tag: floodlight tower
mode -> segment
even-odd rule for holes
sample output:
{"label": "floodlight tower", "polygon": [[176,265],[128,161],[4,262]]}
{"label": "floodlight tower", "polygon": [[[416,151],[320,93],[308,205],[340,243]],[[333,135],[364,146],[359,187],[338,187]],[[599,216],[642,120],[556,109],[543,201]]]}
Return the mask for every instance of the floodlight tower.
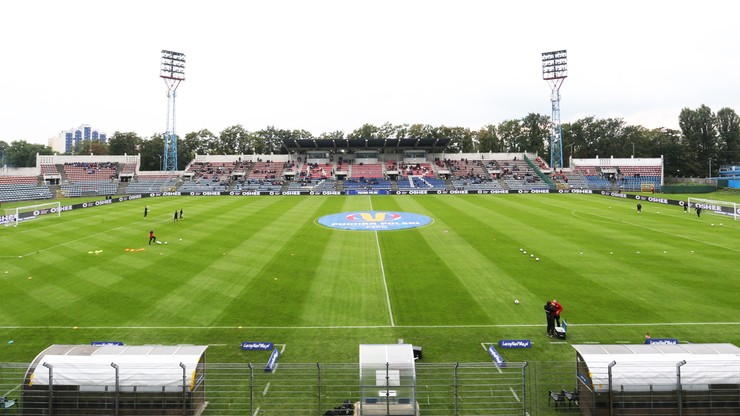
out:
{"label": "floodlight tower", "polygon": [[550,150],[551,152],[550,165],[552,169],[563,168],[562,130],[560,116],[560,96],[559,89],[567,75],[567,50],[554,51],[542,53],[542,61],[543,79],[546,80],[551,87],[551,102],[552,108]]}
{"label": "floodlight tower", "polygon": [[165,171],[176,171],[178,166],[177,161],[177,137],[175,131],[175,106],[176,90],[179,85],[185,78],[185,54],[166,50],[162,50],[161,54],[160,77],[165,81],[168,91],[168,104],[167,129],[164,138],[164,163],[162,169]]}

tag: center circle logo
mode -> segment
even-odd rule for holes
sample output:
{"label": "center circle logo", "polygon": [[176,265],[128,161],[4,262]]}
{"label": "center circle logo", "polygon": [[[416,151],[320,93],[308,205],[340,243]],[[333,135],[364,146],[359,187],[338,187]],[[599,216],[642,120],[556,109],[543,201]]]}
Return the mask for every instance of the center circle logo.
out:
{"label": "center circle logo", "polygon": [[407,229],[421,227],[431,223],[432,219],[424,215],[404,212],[382,211],[358,211],[356,212],[346,212],[324,216],[318,219],[318,223],[329,228],[364,231],[387,231]]}

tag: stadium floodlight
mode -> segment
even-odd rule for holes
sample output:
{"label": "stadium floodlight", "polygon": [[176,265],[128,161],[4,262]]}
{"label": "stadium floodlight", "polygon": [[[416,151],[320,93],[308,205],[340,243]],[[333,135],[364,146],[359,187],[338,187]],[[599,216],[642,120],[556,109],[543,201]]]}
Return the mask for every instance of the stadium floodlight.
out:
{"label": "stadium floodlight", "polygon": [[551,154],[550,165],[552,169],[563,168],[562,131],[560,117],[560,95],[559,91],[564,79],[568,76],[567,59],[567,50],[559,50],[555,51],[542,53],[542,63],[543,79],[548,82],[551,88],[551,98],[552,114],[551,119],[550,150]]}
{"label": "stadium floodlight", "polygon": [[160,77],[164,80],[168,90],[168,105],[167,128],[164,137],[164,170],[173,172],[177,170],[177,137],[175,133],[175,106],[176,90],[179,85],[185,78],[185,54],[166,50],[162,50],[161,54]]}

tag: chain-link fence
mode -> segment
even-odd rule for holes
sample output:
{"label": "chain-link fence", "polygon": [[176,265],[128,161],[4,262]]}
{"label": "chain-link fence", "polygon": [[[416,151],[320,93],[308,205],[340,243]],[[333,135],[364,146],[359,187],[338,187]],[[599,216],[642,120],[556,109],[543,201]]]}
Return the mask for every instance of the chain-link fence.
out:
{"label": "chain-link fence", "polygon": [[[29,364],[0,363],[0,414],[52,416],[83,415],[217,415],[226,416],[339,415],[358,414],[362,392],[359,364],[281,364],[272,372],[265,372],[263,364],[206,363],[203,380],[187,380],[186,388],[131,387],[122,380],[117,391],[115,386],[68,386],[53,383],[53,389],[24,381]],[[575,392],[578,386],[575,362],[549,362],[507,363],[505,367],[498,367],[493,363],[428,363],[416,362],[415,369],[414,399],[418,404],[418,414],[428,416],[487,415],[530,415],[571,414],[638,415],[663,414],[688,415],[697,414],[699,400],[703,403],[713,394],[719,414],[740,415],[738,385],[701,391],[650,391],[639,393],[621,388],[614,390],[609,402],[597,403],[585,397],[579,402],[576,397],[566,397],[563,392]],[[396,412],[392,406],[383,407],[380,413],[373,413],[364,408],[362,414],[405,414]],[[580,385],[581,395],[590,393]],[[195,385],[203,389],[190,389]]]}

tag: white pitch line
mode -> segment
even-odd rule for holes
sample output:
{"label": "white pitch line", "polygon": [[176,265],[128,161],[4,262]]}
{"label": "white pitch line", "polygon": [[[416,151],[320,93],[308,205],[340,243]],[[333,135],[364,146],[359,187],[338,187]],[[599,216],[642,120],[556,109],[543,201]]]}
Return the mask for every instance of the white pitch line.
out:
{"label": "white pitch line", "polygon": [[386,299],[390,321],[390,326],[395,327],[394,319],[392,309],[388,286],[386,276],[384,270],[383,260],[379,243],[378,232],[379,231],[375,231],[376,244],[378,252],[380,269],[385,292]]}
{"label": "white pitch line", "polygon": [[[388,286],[386,277],[384,269],[383,259],[379,242],[378,231],[374,231],[379,260],[380,270],[385,292],[386,299],[390,322],[390,327],[395,327],[394,319],[392,309]],[[373,210],[370,196],[368,196],[371,211]]]}
{"label": "white pitch line", "polygon": [[266,384],[264,389],[263,390],[262,395],[264,396],[266,395],[268,391],[270,386],[270,382],[266,382],[268,383]]}
{"label": "white pitch line", "polygon": [[253,415],[254,416],[255,416],[259,413],[260,409],[261,408],[257,407],[254,412]]}
{"label": "white pitch line", "polygon": [[[481,342],[481,345],[486,352],[488,352],[488,347],[487,349],[486,345],[494,345],[493,343]],[[499,373],[503,373],[503,372],[496,362],[492,363],[494,364]]]}
{"label": "white pitch line", "polygon": [[[578,328],[607,326],[611,327],[618,326],[635,327],[644,326],[671,326],[740,325],[740,322],[652,322],[642,324],[638,323],[630,324],[625,323],[583,324],[567,324]],[[421,329],[427,328],[432,329],[455,328],[459,329],[472,328],[535,328],[545,325],[539,324],[495,324],[485,325],[397,325],[392,328],[400,328]],[[391,328],[389,325],[311,325],[307,326],[243,326],[238,329],[378,329]],[[163,329],[236,329],[234,326],[81,326],[77,325],[77,330],[84,329],[136,329],[140,330]],[[75,329],[71,326],[63,325],[37,326],[9,325],[1,325],[0,329]]]}
{"label": "white pitch line", "polygon": [[521,402],[520,398],[518,396],[512,387],[509,387],[510,390],[512,394],[517,402]]}
{"label": "white pitch line", "polygon": [[[580,324],[568,324],[574,327],[600,327],[604,326],[615,327],[678,326],[740,325],[740,322],[712,322],[664,323],[602,323]],[[77,326],[76,330],[87,329],[118,329],[151,330],[182,329],[192,330],[237,329],[237,327],[229,326]],[[451,329],[482,328],[516,328],[539,327],[545,325],[539,324],[482,324],[480,325],[405,325],[393,326],[393,328],[424,329],[442,329],[447,328]],[[305,329],[309,330],[324,329],[377,329],[392,328],[388,325],[339,325],[337,326],[243,326],[238,329],[287,329],[296,330]],[[15,325],[11,326],[0,326],[0,329],[75,329],[71,326],[24,326]]]}
{"label": "white pitch line", "polygon": [[650,227],[640,224],[628,221],[615,219],[581,210],[572,210],[570,214],[578,218],[580,217],[575,213],[581,212],[599,218],[601,218],[608,221],[622,223],[660,233],[684,239],[693,241],[727,250],[739,252],[740,249],[722,246],[714,243],[697,239],[693,237],[680,234],[673,233],[663,230]]}

